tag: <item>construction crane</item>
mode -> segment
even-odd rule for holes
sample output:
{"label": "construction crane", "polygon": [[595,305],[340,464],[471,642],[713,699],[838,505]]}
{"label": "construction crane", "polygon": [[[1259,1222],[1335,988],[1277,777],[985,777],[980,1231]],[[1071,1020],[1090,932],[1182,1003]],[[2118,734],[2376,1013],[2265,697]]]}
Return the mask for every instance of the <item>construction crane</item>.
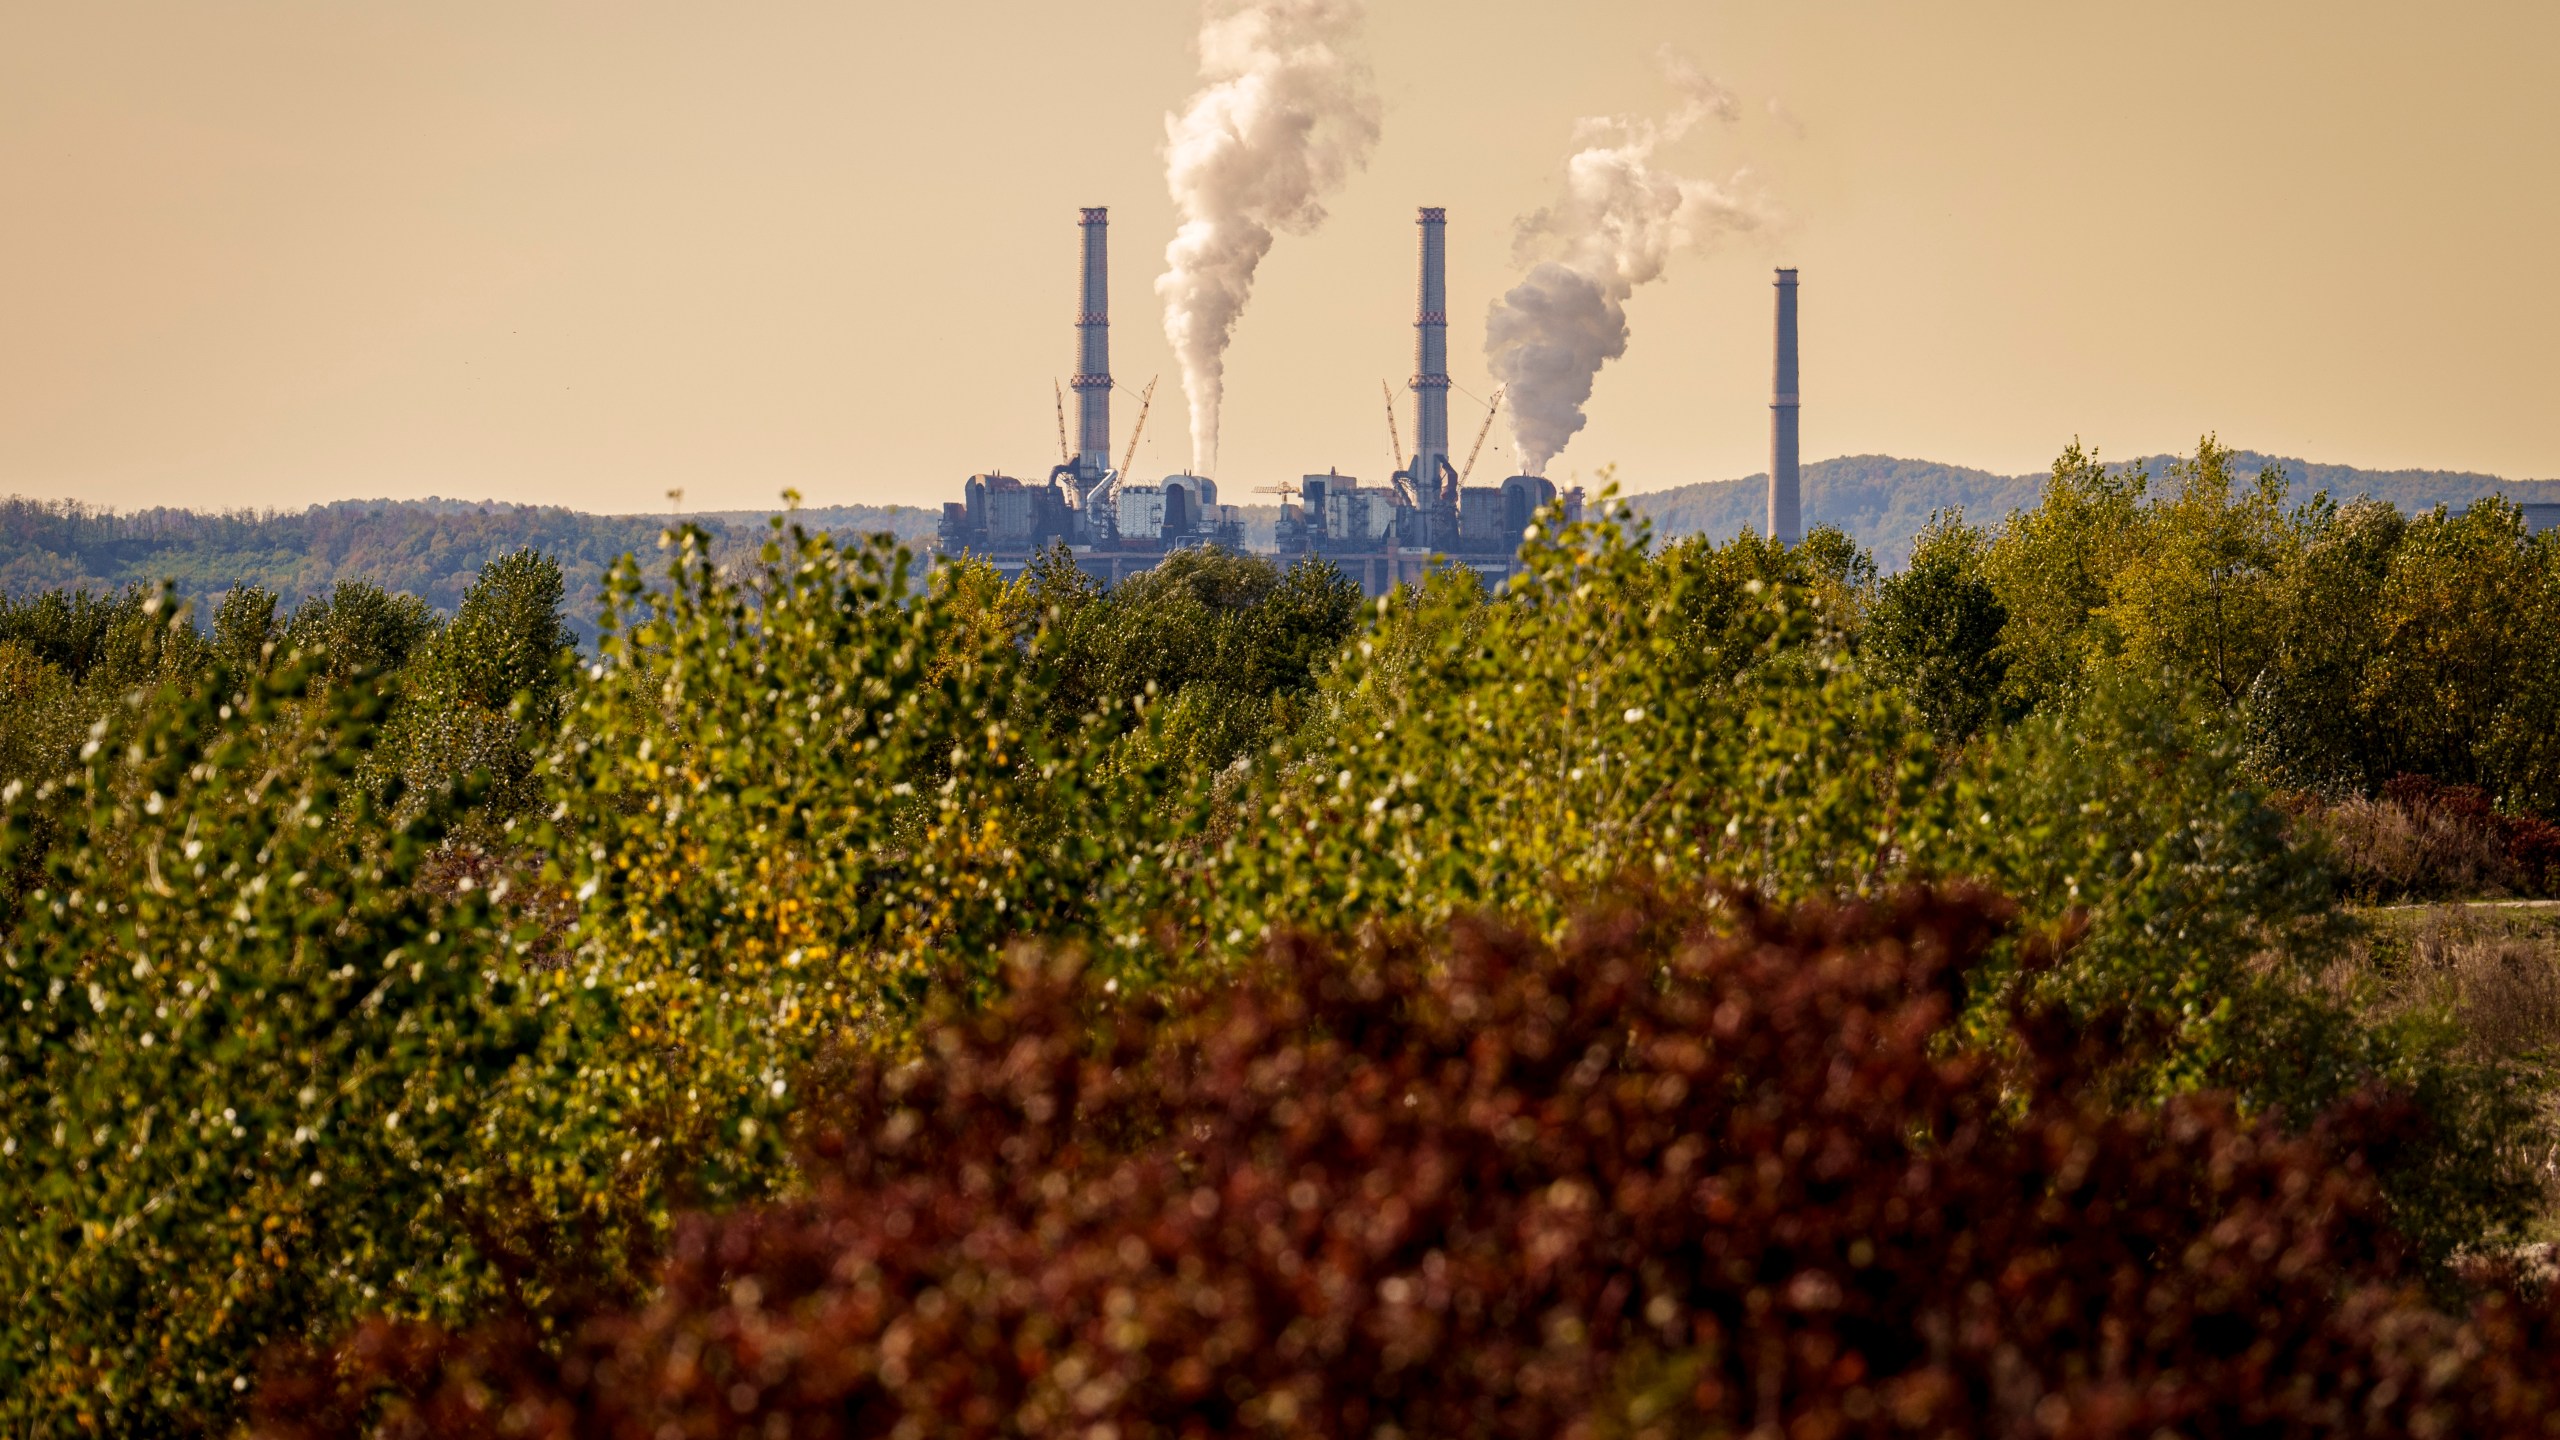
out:
{"label": "construction crane", "polygon": [[1255,493],[1267,493],[1277,496],[1281,521],[1285,522],[1292,510],[1292,503],[1301,497],[1300,487],[1284,483],[1277,483],[1254,487]]}
{"label": "construction crane", "polygon": [[[1296,484],[1282,483],[1254,487],[1255,493],[1271,493],[1283,497],[1283,505],[1304,499],[1304,482]],[[1346,482],[1356,486],[1356,478],[1340,476],[1337,472],[1330,471],[1326,476],[1308,476],[1307,479]],[[1341,493],[1330,489],[1327,493]]]}
{"label": "construction crane", "polygon": [[1463,488],[1479,456],[1505,396],[1505,387],[1496,386],[1488,406],[1488,412],[1476,438],[1467,462],[1461,471],[1459,483]]}
{"label": "construction crane", "polygon": [[1141,396],[1141,407],[1134,427],[1126,448],[1120,472],[1125,477],[1129,472],[1151,408],[1152,395],[1160,377],[1152,377]]}
{"label": "construction crane", "polygon": [[1391,447],[1390,472],[1397,490],[1407,505],[1419,504],[1418,498],[1403,475],[1408,463],[1404,460],[1395,414],[1395,401],[1391,383],[1382,378],[1381,386]]}
{"label": "construction crane", "polygon": [[1073,463],[1068,442],[1067,423],[1065,419],[1062,388],[1053,378],[1053,391],[1056,401],[1057,431],[1061,465]]}

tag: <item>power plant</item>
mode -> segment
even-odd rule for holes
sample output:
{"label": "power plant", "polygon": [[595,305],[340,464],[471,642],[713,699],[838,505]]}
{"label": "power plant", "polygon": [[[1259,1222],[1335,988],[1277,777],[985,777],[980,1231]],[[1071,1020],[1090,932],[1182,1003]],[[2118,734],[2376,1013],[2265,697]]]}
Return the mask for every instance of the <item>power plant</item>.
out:
{"label": "power plant", "polygon": [[[1386,487],[1363,490],[1357,480],[1334,472],[1303,476],[1295,496],[1284,499],[1276,534],[1281,557],[1312,553],[1327,559],[1374,596],[1400,584],[1418,584],[1438,557],[1463,563],[1496,584],[1509,575],[1524,531],[1538,508],[1558,498],[1556,488],[1541,476],[1515,476],[1498,486],[1469,487],[1469,472],[1452,461],[1448,419],[1446,219],[1445,209],[1427,206],[1418,211],[1419,255],[1415,369],[1407,385],[1413,397],[1415,449]],[[1578,519],[1580,492],[1566,496],[1568,514]]]}
{"label": "power plant", "polygon": [[[1411,452],[1395,439],[1397,465],[1386,486],[1368,485],[1335,469],[1262,489],[1280,495],[1276,557],[1321,556],[1374,597],[1421,581],[1435,565],[1463,565],[1497,586],[1517,565],[1518,548],[1539,509],[1561,500],[1567,519],[1580,518],[1581,490],[1562,493],[1545,476],[1519,473],[1494,484],[1469,483],[1504,396],[1497,388],[1465,462],[1454,458],[1449,419],[1446,211],[1427,206],[1418,211],[1418,270]],[[1216,480],[1185,472],[1139,483],[1128,476],[1152,405],[1153,384],[1142,393],[1137,418],[1117,466],[1112,463],[1112,427],[1107,209],[1081,211],[1081,289],[1076,321],[1076,421],[1071,446],[1062,392],[1059,407],[1059,461],[1040,482],[990,472],[969,477],[961,501],[944,505],[939,546],[944,555],[970,554],[1013,576],[1050,547],[1064,543],[1078,566],[1106,584],[1149,569],[1180,549],[1208,545],[1241,551],[1245,531],[1240,508],[1220,502]],[[1777,271],[1776,355],[1767,533],[1790,545],[1802,540],[1797,418],[1796,270]],[[1387,417],[1392,440],[1398,431],[1391,390]]]}
{"label": "power plant", "polygon": [[[1218,504],[1215,481],[1187,474],[1172,475],[1155,484],[1126,483],[1127,458],[1118,468],[1111,465],[1111,395],[1115,387],[1109,357],[1108,212],[1103,206],[1081,210],[1081,290],[1076,322],[1077,366],[1072,385],[1077,397],[1076,447],[1068,449],[1063,406],[1060,415],[1061,457],[1044,482],[1031,483],[999,473],[974,474],[965,484],[963,501],[946,504],[938,532],[942,553],[980,556],[1015,575],[1037,554],[1063,541],[1082,566],[1107,583],[1156,564],[1169,550],[1204,543],[1242,550],[1243,526],[1235,507]],[[1134,458],[1138,434],[1132,433],[1128,455]]]}

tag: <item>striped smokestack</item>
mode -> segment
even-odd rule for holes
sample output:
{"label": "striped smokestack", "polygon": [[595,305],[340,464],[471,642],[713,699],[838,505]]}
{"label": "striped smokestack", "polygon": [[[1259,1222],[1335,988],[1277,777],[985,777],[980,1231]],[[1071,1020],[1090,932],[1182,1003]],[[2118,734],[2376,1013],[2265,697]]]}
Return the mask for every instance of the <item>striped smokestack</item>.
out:
{"label": "striped smokestack", "polygon": [[[1410,384],[1416,396],[1416,447],[1410,472],[1415,491],[1432,520],[1434,543],[1454,539],[1454,494],[1443,495],[1443,471],[1455,475],[1449,459],[1447,332],[1445,209],[1428,207],[1419,209],[1420,263],[1416,369]],[[1439,513],[1445,507],[1450,515],[1448,536],[1441,535]]]}
{"label": "striped smokestack", "polygon": [[1777,542],[1791,546],[1802,542],[1803,532],[1800,479],[1797,270],[1780,268],[1776,273],[1775,361],[1770,472],[1767,500],[1767,535]]}
{"label": "striped smokestack", "polygon": [[1082,254],[1082,291],[1078,320],[1078,369],[1072,384],[1079,396],[1079,432],[1077,468],[1084,483],[1089,485],[1110,468],[1110,396],[1113,382],[1110,374],[1107,272],[1107,208],[1091,207],[1081,210]]}

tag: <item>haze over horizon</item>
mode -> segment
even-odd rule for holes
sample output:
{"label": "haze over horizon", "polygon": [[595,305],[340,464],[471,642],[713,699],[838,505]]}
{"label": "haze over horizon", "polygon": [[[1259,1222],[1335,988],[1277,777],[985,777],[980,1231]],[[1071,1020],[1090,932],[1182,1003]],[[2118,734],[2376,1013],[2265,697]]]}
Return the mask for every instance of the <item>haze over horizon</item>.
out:
{"label": "haze over horizon", "polygon": [[[278,0],[176,5],[106,1],[0,13],[0,491],[118,506],[290,506],[351,497],[486,496],[609,512],[762,508],[789,485],[814,504],[940,504],[972,470],[1042,473],[1057,450],[1050,384],[1072,370],[1076,206],[1112,207],[1115,374],[1131,392],[1162,374],[1138,471],[1180,469],[1191,443],[1154,286],[1176,223],[1163,171],[1167,121],[1199,88],[1193,4],[1148,0],[1098,13],[991,0],[860,13],[796,2],[719,15],[674,5],[452,3],[413,13]],[[1358,43],[1380,95],[1378,138],[1312,233],[1278,236],[1227,350],[1220,474],[1235,498],[1312,469],[1384,478],[1378,380],[1411,371],[1414,206],[1449,208],[1453,369],[1464,392],[1486,395],[1486,309],[1521,278],[1514,222],[1557,201],[1580,116],[1665,116],[1681,101],[1659,58],[1666,46],[1726,87],[1736,116],[1664,140],[1659,164],[1760,200],[1768,223],[1715,235],[1626,302],[1631,338],[1551,472],[1563,481],[1610,463],[1639,491],[1752,474],[1766,466],[1770,267],[1803,269],[1807,455],[1897,454],[2015,475],[2041,469],[2076,435],[2118,457],[2187,450],[2205,430],[2258,450],[2356,466],[2560,476],[2560,275],[2542,258],[2560,215],[2560,95],[2540,72],[2560,49],[2560,10],[2530,3],[2162,5],[2105,14],[2001,0],[1964,5],[1381,0]],[[1482,413],[1463,393],[1451,415],[1461,453]],[[1116,450],[1136,417],[1133,395],[1115,407]]]}

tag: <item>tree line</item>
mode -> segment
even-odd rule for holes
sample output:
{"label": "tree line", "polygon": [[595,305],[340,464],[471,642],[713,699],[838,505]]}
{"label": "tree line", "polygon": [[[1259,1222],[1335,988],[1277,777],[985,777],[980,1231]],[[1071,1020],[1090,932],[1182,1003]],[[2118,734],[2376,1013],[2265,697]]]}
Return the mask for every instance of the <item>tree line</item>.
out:
{"label": "tree line", "polygon": [[[294,603],[347,582],[418,597],[436,610],[450,614],[487,564],[518,549],[535,548],[562,567],[568,623],[588,641],[603,575],[617,556],[652,546],[668,519],[662,515],[594,515],[557,507],[462,501],[341,501],[297,511],[210,512],[163,508],[117,513],[82,504],[0,497],[0,593],[26,597],[53,590],[109,595],[136,585],[147,591],[167,580],[180,596],[206,611],[233,588],[264,588]],[[914,507],[847,506],[807,512],[809,523],[853,532],[890,531],[915,544],[932,536],[934,516]],[[693,517],[730,559],[750,555],[761,540],[761,515],[729,512]]]}

